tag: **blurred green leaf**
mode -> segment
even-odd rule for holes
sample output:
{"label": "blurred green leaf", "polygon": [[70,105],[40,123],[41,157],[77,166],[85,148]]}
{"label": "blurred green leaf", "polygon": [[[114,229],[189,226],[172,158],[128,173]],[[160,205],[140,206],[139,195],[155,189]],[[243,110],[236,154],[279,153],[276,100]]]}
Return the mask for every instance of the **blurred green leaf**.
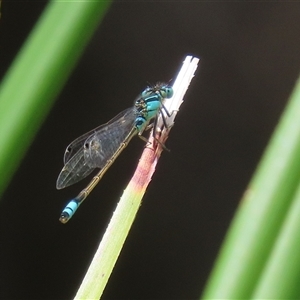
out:
{"label": "blurred green leaf", "polygon": [[[283,224],[289,222],[288,217],[300,179],[300,80],[299,80],[288,104],[255,174],[245,194],[238,211],[233,221],[204,293],[203,299],[250,299],[257,285],[261,285],[260,279],[268,263],[269,258],[275,250],[277,240],[282,230]],[[280,285],[278,279],[272,284]],[[285,251],[286,258],[290,255],[288,251]],[[271,299],[278,298],[273,293]],[[297,280],[300,279],[298,274]]]}
{"label": "blurred green leaf", "polygon": [[0,187],[0,195],[2,194],[18,165],[32,141],[34,136],[70,73],[87,43],[103,17],[111,1],[76,1],[66,0],[64,1],[51,1],[46,8],[3,80],[0,87],[0,172],[1,176]]}

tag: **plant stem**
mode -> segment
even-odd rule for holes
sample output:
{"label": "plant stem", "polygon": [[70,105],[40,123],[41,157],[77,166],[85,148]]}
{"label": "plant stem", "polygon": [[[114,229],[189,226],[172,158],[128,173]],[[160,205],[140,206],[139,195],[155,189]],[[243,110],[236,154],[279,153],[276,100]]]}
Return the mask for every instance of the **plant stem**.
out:
{"label": "plant stem", "polygon": [[270,142],[259,166],[244,196],[238,211],[233,221],[203,295],[203,299],[250,299],[267,262],[282,225],[292,204],[294,195],[298,187],[300,176],[300,91],[300,79],[297,84],[278,126]]}
{"label": "plant stem", "polygon": [[44,118],[50,109],[54,99],[59,92],[79,57],[109,5],[110,1],[66,1],[54,1],[50,2],[8,71],[0,87],[0,139],[1,143],[0,152],[0,170],[1,174],[0,191],[1,195],[25,153]]}
{"label": "plant stem", "polygon": [[[140,206],[144,194],[153,174],[162,150],[161,144],[154,141],[152,131],[146,147],[143,152],[136,170],[129,184],[125,190],[110,221],[102,240],[89,268],[77,293],[74,299],[99,299],[101,296],[113,269]],[[166,99],[165,106],[168,109],[172,109],[177,112],[182,102],[183,97],[187,89],[197,67],[198,59],[187,56],[187,57],[177,77],[173,86],[174,90],[174,96],[170,99]],[[165,128],[161,131],[160,142],[163,143],[166,141],[171,128]],[[169,117],[165,116],[168,125],[172,126],[176,113]],[[160,117],[157,124],[161,124]]]}
{"label": "plant stem", "polygon": [[296,194],[280,231],[272,252],[271,252],[266,265],[259,280],[259,282],[251,299],[299,299],[300,295],[299,276],[300,278],[300,258],[299,254],[300,244],[300,220],[299,216],[300,208],[300,184],[296,193]]}

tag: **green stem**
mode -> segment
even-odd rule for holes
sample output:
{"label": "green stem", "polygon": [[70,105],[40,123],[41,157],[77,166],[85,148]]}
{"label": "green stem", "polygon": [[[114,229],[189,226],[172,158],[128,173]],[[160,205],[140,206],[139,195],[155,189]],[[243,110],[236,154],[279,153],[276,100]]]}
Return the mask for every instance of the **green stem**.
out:
{"label": "green stem", "polygon": [[220,254],[203,295],[203,299],[250,299],[273,246],[289,209],[299,182],[300,174],[300,81],[298,82],[289,103],[274,134],[250,185],[244,196],[239,209],[228,233]]}
{"label": "green stem", "polygon": [[79,57],[109,5],[110,1],[66,1],[54,1],[50,2],[6,75],[0,87],[0,139],[1,143],[0,152],[0,170],[1,174],[0,191],[1,195],[30,144],[41,123],[50,109],[54,99],[59,92]]}
{"label": "green stem", "polygon": [[251,299],[300,299],[300,293],[299,278],[300,276],[300,257],[299,253],[300,245],[300,220],[299,216],[300,208],[300,184],[298,190],[286,218],[270,256],[254,293]]}
{"label": "green stem", "polygon": [[[160,143],[154,142],[153,132],[150,133],[150,137],[138,165],[134,175],[122,196],[112,217],[101,242],[98,249],[79,289],[75,299],[99,299],[107,283],[134,220],[141,203],[144,194],[154,172],[157,163],[162,151],[162,146],[167,139],[175,118],[176,114],[169,116],[165,116],[165,122],[171,126],[166,128],[161,120],[163,116],[159,116],[156,129],[160,128],[157,132]],[[165,99],[163,106],[173,112],[178,111],[184,96],[193,77],[196,70],[199,59],[191,56],[187,56],[177,76],[173,86],[174,94],[172,98]]]}
{"label": "green stem", "polygon": [[100,244],[96,252],[89,268],[77,293],[74,299],[99,299],[101,296],[114,267],[130,229],[131,228],[140,205],[144,194],[154,172],[159,157],[162,150],[160,146],[157,148],[149,147],[145,148],[134,175],[124,192],[112,217]]}

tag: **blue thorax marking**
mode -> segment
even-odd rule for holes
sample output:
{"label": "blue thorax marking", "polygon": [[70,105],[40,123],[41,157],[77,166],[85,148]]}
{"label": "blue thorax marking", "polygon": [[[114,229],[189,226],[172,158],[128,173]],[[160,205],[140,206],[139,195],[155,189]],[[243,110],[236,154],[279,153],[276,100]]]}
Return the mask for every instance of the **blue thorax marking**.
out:
{"label": "blue thorax marking", "polygon": [[137,99],[135,103],[135,106],[137,110],[138,114],[136,118],[135,125],[138,131],[141,132],[145,129],[150,120],[157,116],[158,113],[162,106],[163,97],[161,93],[147,89],[147,93],[146,90],[141,94],[141,98]]}
{"label": "blue thorax marking", "polygon": [[135,107],[137,111],[137,116],[135,122],[136,127],[139,132],[143,132],[150,120],[157,116],[163,105],[163,100],[166,98],[171,98],[173,95],[173,88],[163,83],[159,83],[151,87],[148,87],[142,92],[140,96],[135,102]]}

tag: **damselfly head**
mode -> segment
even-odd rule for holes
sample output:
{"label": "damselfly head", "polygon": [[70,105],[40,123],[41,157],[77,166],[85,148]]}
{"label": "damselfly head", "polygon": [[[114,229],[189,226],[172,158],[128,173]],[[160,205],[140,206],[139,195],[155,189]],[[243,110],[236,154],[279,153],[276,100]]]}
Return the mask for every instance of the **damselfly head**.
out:
{"label": "damselfly head", "polygon": [[174,92],[172,87],[165,85],[167,86],[162,86],[159,91],[159,92],[163,98],[170,98],[172,97]]}
{"label": "damselfly head", "polygon": [[145,98],[155,94],[159,95],[162,98],[171,98],[173,95],[173,88],[167,84],[163,83],[156,83],[155,85],[147,87],[141,94],[142,98]]}

